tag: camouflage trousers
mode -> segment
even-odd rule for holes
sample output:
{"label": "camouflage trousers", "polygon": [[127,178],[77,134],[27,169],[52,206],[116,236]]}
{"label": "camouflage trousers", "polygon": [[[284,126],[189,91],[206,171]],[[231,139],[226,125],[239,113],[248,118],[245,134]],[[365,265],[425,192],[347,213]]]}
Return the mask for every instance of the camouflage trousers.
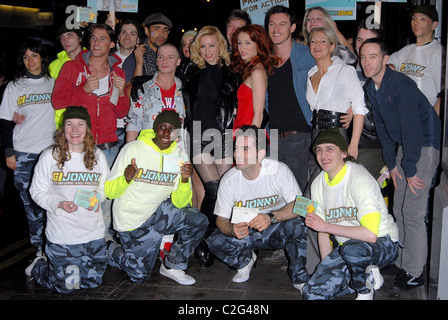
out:
{"label": "camouflage trousers", "polygon": [[118,232],[121,246],[113,245],[109,246],[109,252],[108,263],[126,272],[132,281],[139,283],[145,282],[150,276],[156,260],[159,255],[160,246],[163,236],[169,234],[177,234],[178,238],[172,245],[170,250],[165,257],[165,265],[170,268],[183,270],[187,269],[188,263],[188,259],[200,241],[207,228],[208,222],[207,218],[197,208],[189,206],[182,208],[176,208],[169,199],[161,203],[160,205],[151,217],[139,227],[133,230],[124,232]]}
{"label": "camouflage trousers", "polygon": [[33,154],[15,151],[17,167],[14,173],[14,184],[19,193],[24,206],[25,211],[28,223],[31,244],[36,247],[38,251],[43,251],[44,242],[45,210],[40,207],[33,201],[29,192],[34,168],[37,162],[38,154]]}
{"label": "camouflage trousers", "polygon": [[309,280],[303,288],[302,296],[306,300],[326,300],[341,297],[355,292],[364,294],[370,292],[373,286],[367,281],[370,266],[376,266],[380,268],[393,263],[397,260],[399,244],[391,240],[389,236],[378,238],[375,244],[359,240],[349,240],[342,245],[336,248],[327,256],[322,260]]}
{"label": "camouflage trousers", "polygon": [[270,226],[265,230],[260,232],[250,228],[250,235],[242,239],[227,236],[223,234],[217,229],[207,238],[206,242],[211,252],[219,259],[231,267],[238,269],[245,267],[250,261],[252,257],[252,251],[260,249],[274,249],[285,248],[287,254],[289,258],[288,274],[293,284],[300,284],[308,281],[308,274],[305,267],[307,247],[307,230],[303,218],[298,217],[290,220],[274,224]]}
{"label": "camouflage trousers", "polygon": [[42,259],[38,260],[32,271],[32,275],[39,284],[50,289],[54,289],[61,293],[66,294],[71,293],[77,289],[84,288],[88,289],[98,287],[102,282],[102,278],[107,266],[106,246],[104,238],[81,244],[71,245],[55,244],[47,241],[45,253],[48,260]]}

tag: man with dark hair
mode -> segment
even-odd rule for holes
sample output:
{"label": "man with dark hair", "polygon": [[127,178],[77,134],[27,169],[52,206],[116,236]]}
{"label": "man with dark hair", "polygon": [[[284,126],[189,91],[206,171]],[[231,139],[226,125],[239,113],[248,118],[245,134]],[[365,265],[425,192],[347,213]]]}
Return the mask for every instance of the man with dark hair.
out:
{"label": "man with dark hair", "polygon": [[[127,58],[133,53],[138,43],[141,36],[141,28],[135,20],[129,19],[124,21],[117,27],[118,45],[118,49],[116,55],[123,61],[118,66],[122,68],[125,74],[125,81],[127,88],[129,88],[134,74],[134,70],[130,64],[125,65],[126,69],[123,68],[124,63]],[[125,128],[126,126],[125,119],[117,119],[117,134],[120,148],[124,145],[126,138],[126,132]]]}
{"label": "man with dark hair", "polygon": [[[381,171],[385,164],[382,160],[382,147],[376,132],[375,124],[373,119],[372,104],[365,92],[364,96],[367,107],[369,111],[364,117],[364,124],[358,147],[358,155],[356,162],[363,165],[373,177],[377,178],[381,175]],[[355,50],[358,57],[356,65],[356,69],[359,80],[363,86],[368,79],[364,75],[361,66],[359,56],[359,50],[364,41],[373,38],[378,38],[383,39],[383,29],[382,25],[376,26],[367,26],[366,20],[362,20],[358,26],[355,38]]]}
{"label": "man with dark hair", "polygon": [[[64,23],[58,31],[58,38],[64,50],[57,54],[57,59],[53,60],[49,66],[50,75],[54,78],[57,78],[61,69],[63,65],[66,61],[74,60],[79,53],[83,50],[86,50],[82,46],[83,35],[81,29],[79,28],[68,29]],[[62,125],[62,115],[65,109],[55,110],[55,118],[57,129]]]}
{"label": "man with dark hair", "polygon": [[156,51],[159,46],[167,42],[169,34],[173,26],[171,20],[161,13],[153,13],[146,18],[144,22],[144,30],[146,37],[142,44],[141,43],[130,57],[125,61],[124,66],[125,70],[128,67],[127,64],[131,64],[130,68],[135,70],[133,76],[140,76],[145,75],[152,76],[157,71],[156,60]]}
{"label": "man with dark hair", "polygon": [[[300,188],[306,195],[308,178],[308,163],[310,155],[312,112],[306,98],[307,78],[308,70],[314,66],[315,62],[308,47],[295,41],[292,36],[296,28],[296,13],[288,7],[278,5],[271,8],[265,15],[265,28],[274,45],[274,53],[282,59],[280,63],[275,69],[274,74],[268,77],[268,85],[266,101],[266,109],[269,114],[269,121],[268,125],[273,143],[278,142],[278,155],[269,155],[272,157],[277,156],[279,161],[284,162],[292,172]],[[269,262],[276,262],[287,261],[282,250],[276,250],[270,255],[263,259]],[[313,256],[317,257],[317,251]]]}
{"label": "man with dark hair", "polygon": [[232,41],[232,36],[236,29],[240,28],[240,27],[248,25],[252,23],[251,19],[249,15],[246,11],[239,9],[234,9],[230,14],[226,22],[226,37],[229,44],[229,47],[231,47]]}
{"label": "man with dark hair", "polygon": [[308,47],[297,43],[292,39],[292,35],[296,28],[295,15],[294,11],[284,6],[274,6],[265,15],[265,27],[274,45],[275,54],[280,57],[281,61],[273,75],[268,77],[268,86],[266,104],[266,108],[270,115],[269,130],[278,129],[278,160],[286,163],[293,173],[301,189],[304,190],[308,180],[308,168],[309,150],[311,143],[311,126],[312,112],[306,99],[306,89],[307,73],[315,64]]}
{"label": "man with dark hair", "polygon": [[365,41],[360,50],[361,63],[365,76],[371,79],[366,84],[366,92],[373,105],[373,114],[377,132],[383,148],[383,159],[387,166],[395,187],[393,205],[393,211],[399,231],[400,242],[404,245],[395,264],[399,271],[393,284],[397,289],[408,290],[423,285],[424,281],[422,273],[427,260],[427,239],[425,219],[428,195],[432,180],[439,162],[439,158],[441,138],[441,122],[433,107],[425,96],[417,87],[414,81],[404,74],[392,70],[387,66],[389,59],[387,46],[383,40],[377,38],[373,38]]}
{"label": "man with dark hair", "polygon": [[398,71],[407,75],[416,82],[417,86],[427,98],[439,115],[440,109],[441,97],[444,91],[442,78],[443,47],[434,37],[435,29],[438,27],[439,15],[434,5],[419,5],[413,11],[410,16],[412,30],[416,38],[416,43],[408,45],[396,52],[390,55],[389,63],[393,65]]}
{"label": "man with dark hair", "polygon": [[[250,272],[257,258],[253,250],[264,249],[274,249],[285,248],[290,258],[288,272],[294,286],[300,290],[309,277],[305,267],[307,230],[304,225],[304,220],[292,212],[293,207],[296,196],[302,193],[291,171],[285,164],[273,159],[266,159],[266,132],[254,126],[245,126],[237,131],[234,150],[235,167],[226,172],[221,180],[214,212],[217,217],[216,222],[217,228],[206,241],[210,250],[214,255],[225,263],[239,270],[233,278],[233,282],[241,283],[249,280]],[[249,218],[240,219],[236,211],[248,212]]]}

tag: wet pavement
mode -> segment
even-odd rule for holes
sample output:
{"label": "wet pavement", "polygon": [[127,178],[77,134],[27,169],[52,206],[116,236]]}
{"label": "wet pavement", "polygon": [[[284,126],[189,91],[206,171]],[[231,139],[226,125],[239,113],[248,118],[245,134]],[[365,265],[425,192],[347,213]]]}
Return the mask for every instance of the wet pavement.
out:
{"label": "wet pavement", "polygon": [[[261,258],[269,251],[260,251],[256,267],[252,270],[250,280],[244,283],[233,283],[232,278],[236,272],[221,262],[216,260],[213,266],[206,268],[201,268],[196,258],[190,257],[188,273],[196,279],[196,284],[189,286],[182,286],[158,273],[160,262],[156,264],[151,277],[146,283],[141,284],[133,283],[125,273],[113,267],[108,266],[103,278],[103,284],[95,289],[81,289],[70,295],[64,295],[42,287],[33,280],[26,277],[24,270],[33,260],[35,256],[35,251],[28,241],[25,215],[16,191],[12,188],[7,191],[1,204],[0,213],[0,300],[138,300],[177,301],[175,305],[183,305],[183,301],[219,301],[220,305],[227,301],[234,301],[267,304],[274,303],[274,307],[279,305],[273,301],[290,301],[302,300],[300,292],[292,286],[286,271],[281,269],[281,263],[264,263]],[[375,292],[375,300],[427,300],[427,287],[423,286],[407,292],[397,292],[390,287],[394,277],[383,274],[385,281],[381,289]],[[343,297],[338,300],[355,300],[356,294]],[[286,306],[293,306],[288,302]]]}

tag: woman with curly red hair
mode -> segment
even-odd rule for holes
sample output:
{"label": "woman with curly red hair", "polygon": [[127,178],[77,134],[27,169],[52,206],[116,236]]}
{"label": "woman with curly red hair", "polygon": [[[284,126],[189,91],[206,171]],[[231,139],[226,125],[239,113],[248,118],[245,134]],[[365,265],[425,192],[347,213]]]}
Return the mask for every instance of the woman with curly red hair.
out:
{"label": "woman with curly red hair", "polygon": [[233,128],[235,130],[243,125],[255,125],[260,128],[266,125],[263,121],[263,116],[265,108],[265,102],[267,86],[267,76],[272,74],[276,65],[278,65],[279,59],[272,54],[273,50],[273,45],[267,33],[261,26],[250,24],[242,27],[236,30],[232,38],[232,44],[231,65],[234,72],[238,72],[241,76],[243,81],[239,88],[237,93],[238,103],[237,113]]}

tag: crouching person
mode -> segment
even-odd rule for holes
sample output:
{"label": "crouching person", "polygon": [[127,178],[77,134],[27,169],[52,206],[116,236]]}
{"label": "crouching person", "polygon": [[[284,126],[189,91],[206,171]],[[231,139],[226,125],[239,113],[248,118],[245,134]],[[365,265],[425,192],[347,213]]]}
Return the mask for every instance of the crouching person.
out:
{"label": "crouching person", "polygon": [[[321,132],[313,145],[313,150],[323,171],[314,180],[311,187],[311,198],[319,203],[314,213],[307,213],[305,220],[306,225],[318,232],[319,249],[322,260],[309,280],[303,288],[303,299],[330,299],[357,292],[357,300],[373,300],[374,290],[379,289],[384,282],[378,268],[394,263],[398,255],[398,229],[393,218],[388,211],[377,182],[363,166],[350,161],[350,157],[347,153],[347,143],[336,127]],[[337,243],[332,245],[329,234],[334,235]]]}
{"label": "crouching person", "polygon": [[[216,222],[217,228],[206,241],[211,252],[218,258],[230,266],[238,270],[232,281],[239,283],[249,280],[251,270],[257,258],[254,251],[260,249],[285,249],[289,257],[289,264],[288,273],[295,288],[300,290],[309,277],[305,268],[307,231],[303,219],[292,212],[296,196],[301,193],[299,186],[292,172],[285,164],[273,159],[265,159],[266,151],[266,135],[264,130],[260,130],[255,126],[245,126],[240,128],[236,134],[234,157],[236,166],[225,173],[220,183],[214,213],[217,217]],[[235,220],[238,211],[235,207],[255,209],[249,219]]]}
{"label": "crouching person", "polygon": [[176,140],[178,131],[181,127],[179,116],[174,110],[164,110],[155,119],[152,129],[142,130],[137,140],[130,142],[123,147],[118,156],[105,187],[107,196],[111,199],[115,199],[113,206],[113,222],[121,244],[109,242],[108,253],[108,263],[126,272],[132,281],[140,283],[148,279],[159,255],[159,248],[163,236],[167,234],[177,234],[178,238],[172,245],[170,251],[161,264],[160,269],[161,274],[183,285],[191,285],[195,283],[195,279],[184,272],[187,267],[188,259],[201,239],[208,224],[208,219],[195,208],[190,206],[192,195],[190,180],[193,170],[192,164],[181,161],[188,158]]}
{"label": "crouching person", "polygon": [[[102,277],[107,265],[105,234],[105,227],[100,203],[105,200],[104,185],[109,173],[109,169],[106,158],[102,151],[96,147],[92,133],[90,129],[91,125],[89,113],[84,107],[69,106],[63,114],[62,127],[56,132],[54,145],[43,151],[35,168],[30,193],[34,201],[40,206],[46,210],[47,223],[45,228],[46,240],[45,255],[38,256],[25,271],[28,276],[32,276],[39,284],[62,293],[70,293],[77,289],[98,287],[102,282]],[[74,202],[79,190],[84,196],[84,202]]]}

